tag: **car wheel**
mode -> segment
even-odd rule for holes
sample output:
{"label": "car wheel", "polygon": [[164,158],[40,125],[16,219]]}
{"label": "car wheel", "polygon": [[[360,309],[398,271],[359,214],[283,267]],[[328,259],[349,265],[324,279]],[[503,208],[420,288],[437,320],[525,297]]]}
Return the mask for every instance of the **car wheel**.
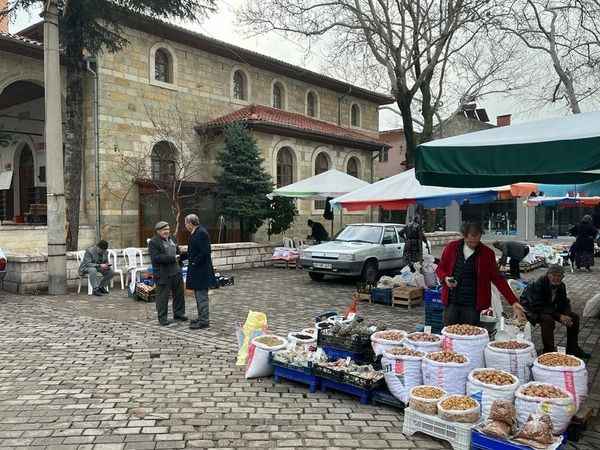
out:
{"label": "car wheel", "polygon": [[325,275],[321,273],[313,272],[309,272],[309,277],[314,281],[321,281],[323,280]]}
{"label": "car wheel", "polygon": [[363,269],[362,276],[363,281],[372,284],[377,281],[378,273],[378,265],[376,261],[367,261]]}

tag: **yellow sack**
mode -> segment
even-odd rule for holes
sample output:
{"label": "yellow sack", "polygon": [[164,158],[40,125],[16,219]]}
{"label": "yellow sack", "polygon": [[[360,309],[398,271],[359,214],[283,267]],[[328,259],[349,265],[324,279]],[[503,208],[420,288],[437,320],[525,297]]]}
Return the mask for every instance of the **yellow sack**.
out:
{"label": "yellow sack", "polygon": [[239,348],[236,365],[245,365],[247,361],[250,342],[256,337],[266,333],[267,329],[267,316],[263,313],[250,310],[247,317],[246,321],[242,327],[238,325],[236,332],[237,335]]}

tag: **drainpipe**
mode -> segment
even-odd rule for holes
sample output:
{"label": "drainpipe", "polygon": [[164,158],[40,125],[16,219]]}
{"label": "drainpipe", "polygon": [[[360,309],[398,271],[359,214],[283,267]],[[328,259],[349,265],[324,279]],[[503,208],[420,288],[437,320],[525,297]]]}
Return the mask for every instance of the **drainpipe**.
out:
{"label": "drainpipe", "polygon": [[[374,180],[374,163],[375,159],[379,158],[379,154],[384,150],[381,150],[374,155],[376,156],[372,156],[370,162],[370,183],[373,184]],[[369,214],[370,216],[370,222],[373,222],[373,208],[371,205]],[[383,146],[382,149],[384,148]]]}
{"label": "drainpipe", "polygon": [[[94,90],[93,99],[95,144],[94,154],[95,160],[95,195],[96,217],[96,242],[100,241],[101,235],[100,195],[100,164],[99,149],[100,145],[99,132],[99,105],[98,100],[99,82],[97,58],[95,57],[86,58],[86,69],[94,78]],[[91,67],[95,66],[95,70]]]}

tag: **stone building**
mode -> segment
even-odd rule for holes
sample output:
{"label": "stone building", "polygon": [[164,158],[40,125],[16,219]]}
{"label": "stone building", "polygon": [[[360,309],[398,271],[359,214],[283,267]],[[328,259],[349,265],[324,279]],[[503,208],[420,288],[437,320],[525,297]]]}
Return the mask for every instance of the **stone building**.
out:
{"label": "stone building", "polygon": [[[214,198],[215,157],[222,144],[218,139],[206,141],[195,130],[204,124],[223,124],[232,120],[244,120],[260,146],[265,167],[279,187],[335,167],[369,181],[373,178],[373,156],[386,146],[378,137],[378,106],[393,102],[393,98],[357,87],[323,75],[150,18],[134,15],[126,18],[125,36],[130,44],[117,54],[106,53],[91,59],[85,81],[84,118],[85,137],[81,211],[81,248],[94,240],[94,225],[99,222],[102,236],[110,239],[113,246],[144,245],[154,223],[163,218],[175,220],[163,188],[173,179],[184,178],[180,191],[188,196],[181,213],[198,212],[216,240],[219,233]],[[0,31],[0,242],[0,246],[10,249],[20,246],[45,247],[45,168],[43,104],[43,33],[41,23],[13,35]],[[299,201],[298,206],[300,214],[290,235],[301,236],[307,235],[306,218],[322,216],[322,202]],[[365,220],[365,215],[345,215],[345,221]],[[235,230],[231,227],[225,238],[235,240]],[[260,229],[256,239],[266,239],[266,230]],[[100,189],[96,189],[96,173]],[[100,209],[95,208],[99,196]]]}

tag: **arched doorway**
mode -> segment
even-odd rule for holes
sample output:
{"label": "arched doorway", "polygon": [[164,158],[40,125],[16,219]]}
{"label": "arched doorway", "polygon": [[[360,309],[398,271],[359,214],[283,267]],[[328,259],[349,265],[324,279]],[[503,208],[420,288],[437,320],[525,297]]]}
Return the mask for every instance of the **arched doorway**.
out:
{"label": "arched doorway", "polygon": [[18,173],[19,205],[20,206],[19,213],[23,219],[24,215],[30,212],[30,207],[33,201],[35,187],[34,184],[34,178],[35,174],[33,154],[29,146],[25,145],[21,150],[19,158]]}

